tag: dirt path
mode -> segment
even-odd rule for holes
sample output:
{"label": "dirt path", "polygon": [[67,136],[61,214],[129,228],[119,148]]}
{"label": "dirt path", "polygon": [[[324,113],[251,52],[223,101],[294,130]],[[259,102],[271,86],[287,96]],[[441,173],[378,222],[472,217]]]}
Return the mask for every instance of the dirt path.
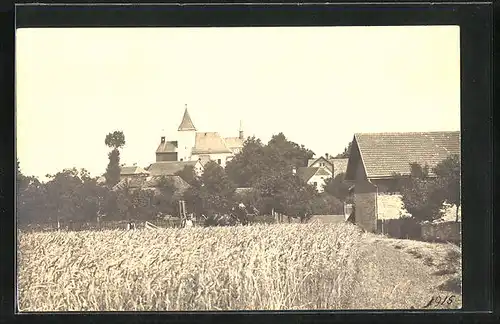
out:
{"label": "dirt path", "polygon": [[[399,245],[398,241],[402,242],[407,240],[391,240],[375,236],[367,235],[366,243],[363,247],[359,264],[358,273],[350,308],[359,309],[422,309],[434,298],[434,302],[426,307],[435,309],[460,308],[461,304],[461,296],[455,292],[444,291],[438,287],[453,274],[448,273],[441,274],[442,265],[437,262],[439,251],[430,252],[425,249],[432,245],[428,243],[409,241],[414,245],[410,248]],[[453,295],[452,300],[448,302],[445,298]],[[439,298],[444,301],[443,305],[439,305]],[[444,244],[438,248],[447,248]],[[422,244],[421,249],[418,244]]]}

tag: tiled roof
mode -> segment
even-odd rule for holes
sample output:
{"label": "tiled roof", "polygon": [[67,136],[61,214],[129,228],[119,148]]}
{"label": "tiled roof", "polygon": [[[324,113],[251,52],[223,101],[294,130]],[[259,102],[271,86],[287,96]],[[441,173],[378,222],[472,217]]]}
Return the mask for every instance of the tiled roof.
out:
{"label": "tiled roof", "polygon": [[315,175],[320,176],[324,176],[329,177],[333,174],[332,173],[327,167],[319,167],[319,168],[315,174]]}
{"label": "tiled roof", "polygon": [[348,159],[346,158],[334,158],[327,160],[334,165],[334,173],[333,175],[334,177],[341,173],[345,173],[346,172]]}
{"label": "tiled roof", "polygon": [[[319,162],[319,160],[322,160],[327,163],[331,164],[332,162],[329,160],[325,159],[325,157],[321,156],[320,157],[311,159],[308,160],[308,167],[314,166],[313,165],[317,162]],[[329,169],[333,167],[333,165],[328,165],[328,164],[326,165]]]}
{"label": "tiled roof", "polygon": [[305,182],[309,181],[310,178],[315,175],[319,168],[320,167],[299,167],[297,171],[297,175]]}
{"label": "tiled roof", "polygon": [[163,143],[160,143],[156,151],[156,153],[171,153],[176,152],[176,150],[178,146],[178,142],[176,141],[167,141]]}
{"label": "tiled roof", "polygon": [[[416,162],[422,165],[428,164],[430,169],[449,156],[453,154],[460,154],[460,132],[455,131],[453,132],[419,132],[397,133],[361,133],[355,134],[354,138],[358,145],[368,178],[387,177],[391,177],[393,173],[410,174],[410,163]],[[432,176],[432,169],[430,173]]]}
{"label": "tiled roof", "polygon": [[125,175],[132,175],[145,174],[149,174],[149,172],[142,168],[137,166],[122,166],[121,169],[120,175],[124,176]]}
{"label": "tiled roof", "polygon": [[216,132],[196,132],[195,145],[192,152],[194,154],[200,154],[221,153],[233,153],[228,147],[223,138]]}
{"label": "tiled roof", "polygon": [[196,131],[196,129],[192,121],[188,112],[187,107],[186,107],[181,123],[179,126],[178,131]]}
{"label": "tiled roof", "polygon": [[[162,177],[160,176],[149,176],[147,177],[128,177],[122,180],[116,185],[113,188],[113,190],[119,190],[127,187],[134,189],[157,189],[159,184]],[[170,179],[173,183],[176,189],[175,195],[179,195],[189,188],[189,184],[180,177],[178,176],[166,176],[166,178]]]}
{"label": "tiled roof", "polygon": [[198,161],[164,161],[162,162],[158,162],[151,164],[148,168],[149,173],[153,176],[168,175],[175,175],[179,171],[183,170],[185,166],[195,166]]}
{"label": "tiled roof", "polygon": [[228,137],[224,139],[226,143],[227,147],[232,148],[242,148],[244,143],[244,140],[239,138],[240,137]]}

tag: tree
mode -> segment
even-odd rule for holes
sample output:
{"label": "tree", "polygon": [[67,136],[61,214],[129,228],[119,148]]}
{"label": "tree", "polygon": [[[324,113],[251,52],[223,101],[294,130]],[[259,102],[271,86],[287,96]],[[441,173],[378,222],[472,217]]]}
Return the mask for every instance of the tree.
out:
{"label": "tree", "polygon": [[273,210],[278,213],[285,214],[290,217],[300,218],[302,222],[312,214],[312,207],[311,202],[318,194],[315,188],[302,181],[299,177],[291,172],[291,170],[283,169],[285,170],[278,170],[261,178],[254,188],[259,192],[257,206],[262,212],[268,214]]}
{"label": "tree", "polygon": [[265,149],[266,149],[269,157],[274,157],[279,159],[273,162],[278,162],[278,165],[274,164],[273,166],[280,166],[287,167],[289,166],[299,168],[297,167],[307,166],[307,161],[314,156],[314,152],[308,149],[304,145],[300,145],[287,139],[284,134],[280,132],[279,134],[272,136]]}
{"label": "tree", "polygon": [[461,172],[460,159],[459,155],[453,155],[440,162],[433,170],[437,177],[438,185],[445,201],[456,206],[456,220],[458,223],[458,211],[461,204],[461,193],[460,182]]}
{"label": "tree", "polygon": [[262,177],[266,177],[281,170],[289,170],[307,165],[307,161],[314,156],[314,152],[298,144],[288,140],[283,133],[279,133],[271,138],[267,145],[263,145],[262,142],[254,137],[248,138],[245,142],[242,151],[233,158],[226,166],[226,171],[232,181],[240,187],[251,187],[260,181]]}
{"label": "tree", "polygon": [[314,212],[314,200],[319,196],[316,188],[303,182],[298,176],[294,175],[289,178],[287,190],[282,193],[282,198],[285,204],[284,209],[286,215],[290,217],[299,218],[302,223],[312,216]]}
{"label": "tree", "polygon": [[107,134],[105,138],[105,145],[111,148],[116,149],[122,148],[125,144],[125,137],[123,132],[121,131],[115,131],[112,133]]}
{"label": "tree", "polygon": [[440,213],[444,200],[437,180],[428,177],[428,166],[423,167],[416,163],[412,163],[410,166],[411,172],[410,176],[404,183],[401,189],[402,200],[407,211],[411,214],[413,218],[420,222],[425,221],[431,221],[441,217]]}
{"label": "tree", "polygon": [[233,159],[229,162],[227,164],[225,169],[227,174],[234,183],[239,187],[249,187],[253,185],[262,174],[264,169],[264,146],[262,142],[254,137],[249,137],[244,143],[241,152],[235,155]]}
{"label": "tree", "polygon": [[210,215],[215,214],[229,214],[234,204],[235,186],[226,174],[223,168],[214,161],[211,161],[206,164],[201,180],[201,185],[199,189],[199,196],[202,205],[203,211]]}
{"label": "tree", "polygon": [[[154,211],[159,213],[171,215],[174,213],[177,201],[174,197],[176,192],[176,187],[172,180],[166,177],[161,177],[159,181],[158,186],[159,191],[154,197]],[[191,180],[194,181],[194,178]]]}
{"label": "tree", "polygon": [[342,215],[344,212],[344,206],[342,201],[335,197],[324,192],[316,196],[311,202],[311,215]]}
{"label": "tree", "polygon": [[113,150],[108,154],[109,160],[105,175],[107,185],[111,187],[117,184],[120,180],[120,154],[119,149],[125,145],[125,137],[122,131],[115,131],[106,135],[105,140],[105,144]]}
{"label": "tree", "polygon": [[77,221],[92,221],[96,220],[106,198],[107,190],[97,184],[97,178],[92,178],[84,168],[79,171],[75,168],[70,169],[66,169],[54,175],[46,175],[50,180],[45,184],[46,194],[46,201],[45,206],[55,219],[51,218],[58,221],[66,220]]}
{"label": "tree", "polygon": [[198,180],[197,177],[194,166],[190,165],[186,165],[183,169],[174,174],[180,177],[189,184],[191,185],[195,183]]}
{"label": "tree", "polygon": [[46,197],[45,196],[45,187],[36,177],[30,176],[26,176],[21,172],[19,160],[17,161],[16,190],[16,201],[17,207],[16,212],[17,220],[20,224],[24,224],[36,222],[44,222],[48,215],[46,211],[45,204]]}
{"label": "tree", "polygon": [[342,153],[336,155],[335,158],[349,158],[350,153],[352,145],[352,140],[344,150]]}
{"label": "tree", "polygon": [[343,202],[346,200],[349,195],[349,185],[344,182],[345,177],[345,173],[341,173],[336,176],[325,180],[324,189],[325,192]]}

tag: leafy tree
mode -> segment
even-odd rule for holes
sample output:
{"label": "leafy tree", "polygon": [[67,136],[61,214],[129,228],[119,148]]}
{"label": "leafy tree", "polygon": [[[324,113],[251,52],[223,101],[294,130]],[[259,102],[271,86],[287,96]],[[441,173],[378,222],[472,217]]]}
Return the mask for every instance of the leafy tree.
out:
{"label": "leafy tree", "polygon": [[186,202],[186,207],[190,213],[192,213],[195,215],[200,215],[204,212],[203,209],[203,202],[201,196],[201,190],[202,184],[201,179],[194,182],[183,194],[183,198]]}
{"label": "leafy tree", "polygon": [[461,174],[460,157],[457,155],[452,155],[438,164],[433,170],[438,178],[437,180],[442,194],[445,201],[456,206],[456,221],[458,221],[458,211],[461,204],[461,195],[460,180]]}
{"label": "leafy tree", "polygon": [[420,222],[425,221],[431,221],[441,217],[440,213],[444,200],[437,180],[428,177],[428,166],[423,167],[417,163],[412,163],[410,166],[411,172],[410,176],[401,189],[402,199],[406,209],[412,216],[416,220]]}
{"label": "leafy tree", "polygon": [[158,209],[154,202],[156,196],[154,191],[149,189],[138,189],[131,192],[130,202],[131,202],[128,214],[131,219],[142,220],[150,220],[154,219],[157,214]]}
{"label": "leafy tree", "polygon": [[305,183],[297,176],[295,175],[289,178],[288,187],[286,191],[281,194],[285,204],[284,208],[286,216],[298,218],[303,222],[310,218],[313,214],[314,200],[319,196],[315,188]]}
{"label": "leafy tree", "polygon": [[30,176],[26,176],[20,171],[19,161],[17,161],[16,189],[17,221],[21,224],[33,223],[46,221],[48,215],[46,211],[45,204],[46,197],[45,196],[45,187],[36,177]]}
{"label": "leafy tree", "polygon": [[97,185],[97,179],[90,177],[89,173],[83,168],[79,171],[75,168],[70,169],[66,169],[54,175],[47,175],[50,180],[45,184],[46,194],[46,207],[57,220],[88,221],[92,221],[96,220],[106,198],[107,190]]}
{"label": "leafy tree", "polygon": [[344,212],[344,206],[342,201],[335,197],[325,192],[316,196],[311,202],[311,215],[342,215]]}
{"label": "leafy tree", "polygon": [[199,189],[199,197],[204,211],[209,215],[216,214],[229,214],[234,204],[235,185],[232,183],[222,167],[213,161],[211,161],[206,164],[201,180],[202,184]]}
{"label": "leafy tree", "polygon": [[116,149],[122,148],[125,144],[125,137],[123,132],[121,131],[115,131],[112,133],[107,134],[105,138],[105,145],[111,148]]}
{"label": "leafy tree", "polygon": [[115,131],[115,132],[107,134],[105,138],[105,144],[113,150],[108,154],[109,160],[105,175],[106,183],[111,187],[117,184],[120,180],[120,154],[119,149],[125,145],[125,137],[122,131]]}
{"label": "leafy tree", "polygon": [[225,169],[227,174],[236,185],[240,187],[250,187],[261,176],[264,169],[264,146],[262,142],[254,137],[249,137],[244,143],[241,152],[235,155],[235,157],[229,162],[227,164]]}
{"label": "leafy tree", "polygon": [[336,176],[325,180],[324,189],[325,192],[341,201],[342,202],[346,201],[346,200],[349,195],[349,185],[344,182],[345,177],[345,173],[341,173]]}
{"label": "leafy tree", "polygon": [[[292,166],[298,168],[298,167],[307,166],[307,161],[314,156],[314,152],[308,149],[303,145],[298,144],[288,140],[282,132],[278,134],[273,136],[266,146],[266,150],[270,157],[281,158],[272,162],[277,162],[278,165],[272,163],[272,166],[278,167],[282,166],[285,167]],[[284,160],[287,165],[282,164]]]}
{"label": "leafy tree", "polygon": [[407,184],[409,177],[405,176],[400,173],[394,172],[392,175],[393,181],[387,186],[386,190],[390,193],[400,193],[403,187]]}
{"label": "leafy tree", "polygon": [[191,185],[198,181],[194,166],[190,165],[186,165],[183,169],[174,174],[180,177],[189,184]]}
{"label": "leafy tree", "polygon": [[266,177],[262,177],[255,187],[259,193],[258,198],[258,209],[267,214],[271,213],[271,209],[279,213],[285,214],[291,217],[296,217],[304,220],[311,215],[311,200],[315,198],[318,194],[315,188],[307,184],[289,170],[284,169],[274,172]]}
{"label": "leafy tree", "polygon": [[415,162],[410,164],[410,177],[412,178],[423,179],[427,179],[429,175],[429,166],[427,165],[423,166],[423,167],[418,163]]}
{"label": "leafy tree", "polygon": [[156,194],[154,198],[154,212],[159,212],[163,214],[167,214],[170,215],[174,214],[176,206],[178,202],[175,198],[176,189],[175,185],[172,180],[166,177],[162,177],[160,180],[158,185],[159,193]]}
{"label": "leafy tree", "polygon": [[266,177],[281,170],[290,170],[294,167],[299,167],[307,165],[307,161],[315,154],[303,146],[288,140],[282,132],[273,136],[267,145],[263,145],[261,141],[253,137],[247,139],[241,152],[234,157],[226,166],[226,171],[232,181],[240,187],[251,187],[258,183],[262,177]]}

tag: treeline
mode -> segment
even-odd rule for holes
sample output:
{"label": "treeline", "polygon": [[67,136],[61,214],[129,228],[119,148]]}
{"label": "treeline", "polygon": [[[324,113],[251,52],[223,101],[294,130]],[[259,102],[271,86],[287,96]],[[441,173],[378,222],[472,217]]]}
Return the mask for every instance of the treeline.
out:
{"label": "treeline", "polygon": [[[99,220],[153,220],[160,215],[171,215],[178,216],[178,200],[186,200],[188,213],[193,213],[197,218],[205,219],[207,224],[217,224],[220,215],[230,215],[229,220],[250,223],[247,214],[268,215],[274,212],[297,218],[303,221],[315,214],[343,214],[343,200],[347,198],[346,189],[339,177],[328,182],[325,193],[318,193],[314,187],[307,184],[297,175],[296,170],[300,167],[305,166],[314,153],[305,147],[288,140],[282,133],[275,135],[266,145],[253,136],[245,141],[242,151],[238,154],[223,168],[215,162],[206,163],[202,176],[197,177],[192,167],[187,167],[177,174],[191,186],[180,195],[176,194],[178,188],[167,178],[163,178],[154,190],[135,190],[126,185],[117,188],[116,184],[120,181],[120,149],[125,145],[124,133],[118,131],[106,135],[105,144],[111,148],[108,166],[104,175],[105,183],[98,183],[98,177],[91,177],[85,169],[66,169],[54,175],[50,175],[46,183],[40,182],[37,178],[23,175],[18,161],[17,176],[18,223],[33,223],[75,221],[93,222]],[[252,189],[240,192],[235,189],[242,187]]]}

